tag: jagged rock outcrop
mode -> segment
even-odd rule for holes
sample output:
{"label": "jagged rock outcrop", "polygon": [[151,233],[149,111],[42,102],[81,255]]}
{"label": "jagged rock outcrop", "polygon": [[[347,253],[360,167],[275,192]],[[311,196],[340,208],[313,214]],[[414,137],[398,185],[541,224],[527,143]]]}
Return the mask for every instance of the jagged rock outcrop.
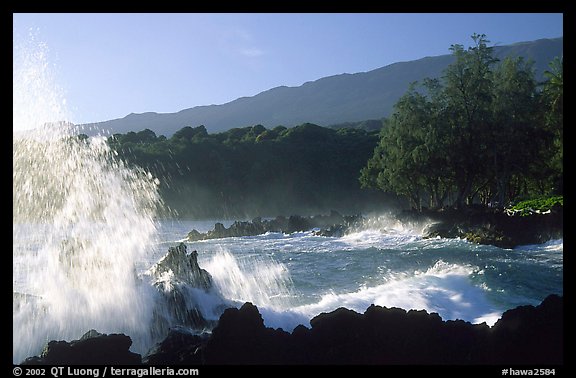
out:
{"label": "jagged rock outcrop", "polygon": [[[182,243],[174,247],[170,247],[167,254],[146,273],[151,276],[154,286],[158,291],[158,297],[154,311],[154,319],[152,329],[154,337],[162,337],[168,333],[171,328],[181,326],[200,331],[213,328],[215,321],[207,319],[202,315],[195,291],[212,291],[211,295],[218,295],[213,290],[211,275],[199,266],[197,259],[198,254],[196,250],[188,254],[186,245]],[[223,306],[222,311],[228,306]]]}
{"label": "jagged rock outcrop", "polygon": [[333,210],[329,215],[319,215],[307,217],[297,215],[293,215],[288,217],[280,216],[270,220],[263,220],[260,218],[255,218],[251,222],[245,221],[236,221],[226,229],[222,223],[216,223],[213,230],[203,233],[196,230],[190,231],[187,236],[188,241],[193,241],[231,237],[252,236],[260,235],[269,232],[277,232],[288,233],[307,231],[318,229],[315,235],[326,236],[341,236],[352,226],[361,222],[363,218],[359,215],[348,216],[344,216]]}
{"label": "jagged rock outcrop", "polygon": [[30,357],[21,363],[24,365],[137,365],[141,364],[141,355],[129,351],[132,341],[130,337],[122,334],[101,334],[94,330],[90,330],[78,340],[74,340],[70,342],[62,341],[50,341],[45,347],[40,356]]}
{"label": "jagged rock outcrop", "polygon": [[[452,209],[414,211],[404,211],[395,215],[400,222],[410,224],[429,223],[422,231],[423,238],[462,238],[474,243],[492,245],[503,248],[511,248],[521,245],[543,243],[552,239],[559,239],[563,237],[563,207],[558,207],[546,214],[535,213],[527,216],[510,215],[501,210],[482,207],[471,207],[458,210]],[[360,229],[366,226],[366,219],[359,215],[343,216],[334,211],[329,215],[320,215],[309,217],[294,215],[289,217],[279,216],[271,220],[264,220],[256,218],[250,222],[246,221],[236,221],[228,229],[221,223],[216,223],[213,230],[203,233],[193,230],[188,233],[188,241],[193,241],[222,238],[260,235],[269,232],[276,232],[289,233],[314,230],[315,236],[340,237],[353,230]]]}
{"label": "jagged rock outcrop", "polygon": [[197,365],[203,363],[201,350],[205,344],[209,335],[207,334],[196,335],[184,329],[171,329],[166,338],[155,346],[143,357],[142,362],[151,365],[160,365],[164,366],[173,365]]}
{"label": "jagged rock outcrop", "polygon": [[194,250],[188,255],[185,243],[181,243],[174,247],[170,247],[167,254],[156,264],[151,268],[150,273],[156,277],[161,277],[166,274],[170,274],[170,284],[180,283],[207,290],[212,287],[212,279],[210,274],[199,266],[197,260],[198,252]]}
{"label": "jagged rock outcrop", "polygon": [[563,360],[564,333],[563,329],[563,298],[555,295],[550,295],[538,306],[520,306],[512,310],[506,311],[491,329],[491,360],[496,364],[524,364],[528,362],[535,364],[561,364]]}
{"label": "jagged rock outcrop", "polygon": [[493,327],[461,321],[443,321],[438,314],[371,305],[363,314],[343,308],[319,315],[310,320],[310,328],[300,325],[291,332],[266,327],[256,306],[247,302],[240,308],[230,308],[225,310],[211,335],[195,335],[183,329],[174,329],[141,360],[139,355],[129,352],[130,338],[124,335],[101,335],[93,330],[76,342],[51,341],[40,357],[27,358],[24,364],[127,364],[178,365],[272,364],[325,365],[451,365],[561,366],[564,361],[563,297],[551,294],[538,306],[522,306],[506,311]]}
{"label": "jagged rock outcrop", "polygon": [[494,245],[503,248],[512,248],[520,245],[539,244],[554,239],[561,239],[563,235],[563,208],[559,207],[546,214],[533,214],[526,216],[512,216],[501,210],[471,207],[466,209],[452,210],[413,212],[405,212],[399,215],[400,219],[418,219],[431,222],[423,231],[423,238],[441,237],[446,238],[463,238],[473,243]]}
{"label": "jagged rock outcrop", "polygon": [[[192,341],[193,347],[182,337],[179,344],[173,343],[156,353],[160,355],[176,355],[183,361],[212,365],[229,364],[267,364],[374,365],[481,365],[504,364],[529,365],[558,365],[563,363],[563,298],[556,295],[550,295],[538,306],[522,306],[505,312],[500,320],[492,327],[483,324],[472,324],[461,320],[443,321],[438,314],[371,305],[363,314],[343,308],[316,316],[310,322],[310,329],[302,325],[295,328],[292,333],[266,327],[256,306],[246,302],[240,309],[232,308],[224,312],[210,338],[199,344],[197,339]],[[156,354],[147,357],[154,359]]]}

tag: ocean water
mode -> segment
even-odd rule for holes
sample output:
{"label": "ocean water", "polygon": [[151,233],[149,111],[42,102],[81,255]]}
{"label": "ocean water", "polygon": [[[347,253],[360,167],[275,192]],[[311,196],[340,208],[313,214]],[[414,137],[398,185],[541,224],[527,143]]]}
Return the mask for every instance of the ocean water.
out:
{"label": "ocean water", "polygon": [[[537,305],[549,294],[563,294],[563,240],[552,240],[543,244],[522,246],[512,249],[504,249],[487,245],[479,245],[458,239],[423,239],[421,233],[422,225],[403,225],[388,215],[373,218],[368,228],[354,231],[342,237],[316,237],[312,231],[289,234],[269,233],[258,236],[218,239],[186,243],[189,250],[198,250],[198,264],[212,274],[216,285],[225,297],[240,304],[250,301],[259,307],[268,326],[290,331],[298,324],[308,325],[310,317],[344,306],[362,313],[371,304],[389,307],[424,310],[437,313],[444,319],[460,319],[474,323],[494,324],[505,310],[527,304]],[[192,229],[203,230],[210,229],[206,222],[182,221],[162,222],[159,231],[165,248],[182,240],[182,236]]]}
{"label": "ocean water", "polygon": [[[363,313],[370,304],[439,313],[443,320],[460,319],[474,323],[494,324],[505,310],[521,305],[537,305],[549,294],[563,294],[563,240],[552,240],[543,244],[522,246],[512,249],[473,244],[461,239],[423,239],[420,233],[421,225],[402,225],[389,216],[375,217],[367,229],[355,230],[342,237],[315,236],[313,231],[288,234],[268,233],[258,236],[227,238],[193,242],[186,242],[185,237],[190,230],[208,231],[216,221],[156,220],[157,232],[154,242],[139,245],[146,253],[134,263],[139,277],[147,277],[146,271],[166,253],[168,248],[184,242],[189,251],[198,250],[198,264],[212,275],[215,291],[208,293],[196,289],[189,292],[204,318],[217,320],[224,308],[251,302],[258,307],[267,326],[291,331],[299,324],[310,326],[309,322],[315,315],[344,307]],[[26,254],[16,253],[14,263],[14,292],[33,295],[36,301],[14,301],[15,363],[39,353],[44,343],[52,339],[76,339],[91,328],[107,333],[124,332],[134,339],[133,351],[143,354],[157,341],[146,334],[154,297],[149,289],[150,279],[144,284],[122,288],[126,280],[104,284],[91,278],[95,293],[85,294],[73,284],[68,291],[64,287],[41,290],[30,282],[28,273],[47,270],[38,255],[43,247],[23,239],[14,249]],[[114,304],[101,299],[101,290],[117,290]],[[36,248],[36,260],[40,266],[34,269],[27,263],[31,247]],[[42,314],[38,305],[43,296],[49,296]],[[118,322],[114,320],[120,314],[131,322]],[[77,322],[77,315],[89,318],[89,322]],[[65,309],[64,302],[73,303],[72,309]],[[14,225],[25,229],[31,225]],[[61,293],[54,300],[54,291]],[[19,343],[27,339],[25,347]],[[232,222],[222,221],[227,227]],[[106,247],[113,249],[113,242]]]}

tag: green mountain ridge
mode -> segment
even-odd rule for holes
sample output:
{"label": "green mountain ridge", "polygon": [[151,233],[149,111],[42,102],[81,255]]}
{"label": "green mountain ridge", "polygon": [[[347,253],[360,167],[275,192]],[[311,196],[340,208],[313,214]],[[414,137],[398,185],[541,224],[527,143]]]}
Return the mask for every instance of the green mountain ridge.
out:
{"label": "green mountain ridge", "polygon": [[[86,125],[89,129],[103,130],[112,133],[125,133],[129,131],[139,131],[147,128],[159,135],[170,136],[183,127],[204,125],[209,133],[223,132],[232,128],[249,126],[260,124],[270,128],[280,125],[291,127],[308,122],[324,126],[388,117],[395,103],[406,91],[410,83],[429,77],[433,78],[440,77],[447,66],[454,61],[452,54],[427,57],[412,61],[398,62],[366,72],[346,73],[325,77],[305,83],[297,87],[278,86],[250,97],[242,97],[227,103],[219,105],[198,106],[173,113],[159,113],[149,112],[137,114],[132,113],[123,118]],[[501,60],[508,56],[516,57],[520,56],[533,60],[537,79],[541,80],[549,62],[556,56],[563,55],[563,37],[551,39],[541,39],[534,41],[494,47],[494,55]]]}

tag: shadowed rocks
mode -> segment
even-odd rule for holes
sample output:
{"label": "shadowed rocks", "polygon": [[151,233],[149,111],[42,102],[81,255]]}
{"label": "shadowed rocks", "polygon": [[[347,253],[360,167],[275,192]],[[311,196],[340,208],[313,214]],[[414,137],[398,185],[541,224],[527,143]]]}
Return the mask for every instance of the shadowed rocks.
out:
{"label": "shadowed rocks", "polygon": [[193,241],[231,237],[254,236],[263,234],[267,232],[281,232],[287,234],[297,232],[307,231],[317,229],[316,234],[322,236],[342,236],[347,229],[353,225],[358,224],[362,221],[362,217],[358,215],[352,216],[344,216],[333,210],[329,215],[320,215],[305,217],[297,215],[293,215],[289,217],[279,216],[270,220],[263,220],[260,218],[256,218],[251,221],[235,221],[229,228],[225,228],[222,223],[216,223],[213,230],[203,233],[196,230],[190,231],[187,236],[188,241]]}
{"label": "shadowed rocks", "polygon": [[129,351],[132,341],[130,337],[122,334],[101,334],[93,329],[85,334],[78,340],[74,340],[70,342],[62,341],[50,341],[45,347],[40,356],[30,357],[21,363],[24,365],[136,365],[141,364],[141,355]]}
{"label": "shadowed rocks", "polygon": [[[558,365],[564,362],[563,297],[551,294],[538,306],[522,306],[506,311],[492,327],[483,324],[472,324],[461,320],[445,321],[436,313],[370,305],[363,314],[344,308],[321,314],[310,320],[310,328],[300,324],[290,333],[283,330],[266,327],[258,308],[249,302],[238,308],[230,308],[222,301],[222,314],[217,322],[204,319],[189,290],[212,291],[212,280],[209,274],[198,266],[196,251],[187,254],[185,244],[169,248],[167,255],[147,273],[152,276],[160,298],[155,309],[153,327],[163,339],[143,356],[130,351],[131,337],[121,334],[101,334],[94,330],[89,331],[78,340],[68,341],[50,341],[39,356],[29,357],[22,364],[75,365],[133,365],[143,363],[153,365],[224,365],[228,364],[303,365],[415,365],[476,365],[499,364],[532,365]],[[203,333],[208,329],[212,329],[212,333]]]}
{"label": "shadowed rocks", "polygon": [[[216,322],[205,318],[200,311],[200,303],[197,302],[198,292],[209,292],[214,296],[218,296],[217,292],[213,291],[212,276],[198,265],[197,258],[198,254],[195,250],[188,254],[186,245],[181,243],[174,247],[170,247],[167,254],[146,273],[152,277],[153,285],[157,290],[159,297],[156,302],[152,330],[154,338],[163,337],[174,327],[183,327],[192,329],[198,332],[213,328]],[[222,311],[227,307],[223,304]]]}
{"label": "shadowed rocks", "polygon": [[343,308],[316,316],[310,322],[310,328],[300,325],[291,333],[266,327],[256,306],[246,302],[241,308],[230,308],[225,310],[211,335],[195,335],[182,329],[173,329],[164,340],[143,357],[128,350],[132,340],[126,335],[102,335],[92,330],[80,339],[72,342],[51,341],[40,356],[26,359],[25,364],[134,364],[175,365],[251,365],[492,365],[496,364],[542,366],[562,365],[564,361],[563,297],[551,294],[538,306],[522,306],[506,311],[493,327],[461,321],[443,321],[438,314],[371,305],[363,314]]}
{"label": "shadowed rocks", "polygon": [[554,239],[559,239],[563,237],[563,208],[559,207],[547,214],[533,214],[526,216],[511,216],[500,210],[472,207],[459,210],[454,210],[411,212],[404,212],[399,215],[399,219],[404,220],[408,219],[412,220],[417,219],[431,222],[423,231],[423,238],[430,238],[438,237],[447,238],[462,238],[474,243],[494,245],[503,248],[513,248],[520,245],[539,244]]}
{"label": "shadowed rocks", "polygon": [[[310,322],[310,329],[301,325],[295,328],[292,333],[266,327],[256,306],[246,302],[240,309],[232,308],[225,311],[210,338],[200,344],[194,344],[194,354],[183,352],[192,349],[183,338],[181,344],[172,344],[161,352],[167,355],[184,355],[183,359],[209,365],[234,364],[253,364],[376,365],[405,364],[432,365],[541,364],[554,365],[563,363],[563,298],[552,294],[537,306],[522,306],[505,312],[502,317],[493,327],[461,321],[443,321],[438,314],[371,305],[363,314],[343,308],[316,316]],[[147,358],[155,358],[154,353]]]}
{"label": "shadowed rocks", "polygon": [[204,363],[200,352],[206,342],[208,334],[196,335],[184,329],[172,329],[164,340],[151,349],[142,360],[143,364],[154,365],[195,365]]}
{"label": "shadowed rocks", "polygon": [[[528,216],[512,216],[501,210],[481,207],[471,207],[458,210],[452,209],[414,211],[403,211],[394,216],[402,223],[429,223],[422,231],[423,238],[462,238],[474,243],[492,245],[503,248],[512,248],[519,245],[536,244],[563,237],[563,207],[557,207],[547,214],[532,214]],[[193,241],[231,237],[254,236],[270,232],[289,233],[314,230],[315,236],[340,237],[351,231],[367,227],[368,220],[359,215],[344,216],[334,211],[329,215],[321,215],[306,217],[295,215],[289,217],[279,216],[271,220],[256,218],[250,222],[246,221],[236,221],[228,229],[221,223],[216,223],[213,230],[203,233],[193,229],[187,234],[188,241]]]}

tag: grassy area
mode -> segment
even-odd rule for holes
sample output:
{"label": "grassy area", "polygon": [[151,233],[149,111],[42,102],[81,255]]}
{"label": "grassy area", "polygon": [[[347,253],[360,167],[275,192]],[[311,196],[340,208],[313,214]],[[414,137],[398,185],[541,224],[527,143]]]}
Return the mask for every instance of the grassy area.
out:
{"label": "grassy area", "polygon": [[540,214],[544,214],[549,212],[554,207],[563,206],[563,196],[552,196],[550,197],[541,197],[522,201],[513,206],[506,209],[506,212],[510,215],[528,216],[535,213]]}

